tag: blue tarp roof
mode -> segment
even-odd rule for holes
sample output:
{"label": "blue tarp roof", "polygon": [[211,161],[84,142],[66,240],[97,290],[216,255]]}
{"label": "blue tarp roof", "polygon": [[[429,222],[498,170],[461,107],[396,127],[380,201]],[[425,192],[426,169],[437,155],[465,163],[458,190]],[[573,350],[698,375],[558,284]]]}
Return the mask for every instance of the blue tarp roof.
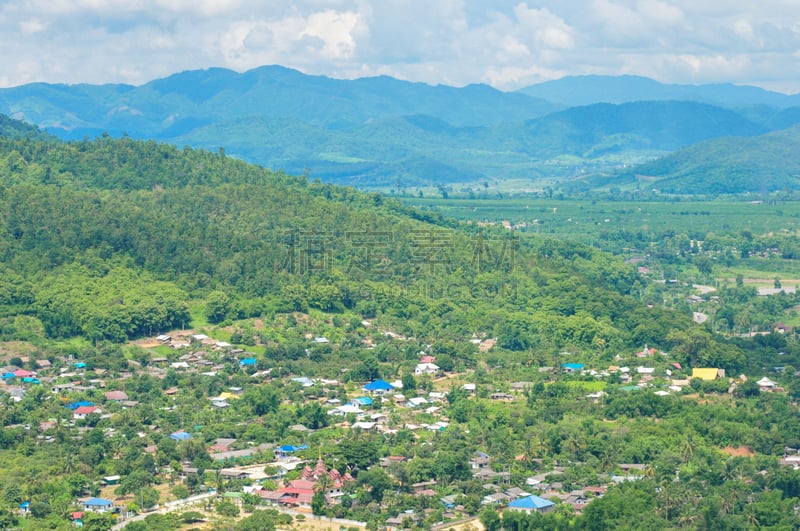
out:
{"label": "blue tarp roof", "polygon": [[566,363],[562,364],[562,368],[567,368],[575,370],[580,370],[584,368],[584,364],[578,363]]}
{"label": "blue tarp roof", "polygon": [[184,431],[178,431],[178,432],[171,433],[169,437],[176,441],[187,440],[191,439],[191,435],[188,433]]}
{"label": "blue tarp roof", "polygon": [[535,495],[532,495],[512,501],[508,505],[509,508],[526,509],[541,509],[555,505],[553,502]]}
{"label": "blue tarp roof", "polygon": [[245,366],[256,365],[257,363],[257,359],[255,358],[244,358],[239,361],[240,366]]}
{"label": "blue tarp roof", "polygon": [[15,377],[14,373],[10,372],[7,372],[2,374],[2,379],[11,379]]}
{"label": "blue tarp roof", "polygon": [[363,389],[369,391],[373,391],[384,390],[382,391],[390,390],[394,388],[391,384],[381,379],[379,379],[364,385]]}
{"label": "blue tarp roof", "polygon": [[297,451],[309,449],[307,445],[303,444],[304,445],[297,445],[299,446],[291,445],[284,445],[279,447],[279,451],[286,453],[291,453]]}
{"label": "blue tarp roof", "polygon": [[369,397],[360,397],[352,399],[352,402],[357,404],[360,405],[371,405],[373,404],[373,400]]}

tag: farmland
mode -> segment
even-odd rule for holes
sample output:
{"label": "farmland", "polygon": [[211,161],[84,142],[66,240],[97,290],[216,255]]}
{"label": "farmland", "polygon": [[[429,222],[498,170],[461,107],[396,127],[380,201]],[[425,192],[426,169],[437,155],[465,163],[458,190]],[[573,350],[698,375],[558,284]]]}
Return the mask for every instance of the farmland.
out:
{"label": "farmland", "polygon": [[749,231],[753,234],[781,233],[786,234],[797,234],[800,229],[800,203],[779,201],[769,202],[752,202],[745,200],[705,201],[618,201],[578,199],[548,199],[532,197],[515,197],[488,199],[438,198],[404,198],[406,204],[469,222],[509,223],[513,226],[523,224],[521,230],[594,244],[602,237],[603,233],[625,231],[658,234],[686,234],[693,239],[702,239],[708,232],[719,233]]}

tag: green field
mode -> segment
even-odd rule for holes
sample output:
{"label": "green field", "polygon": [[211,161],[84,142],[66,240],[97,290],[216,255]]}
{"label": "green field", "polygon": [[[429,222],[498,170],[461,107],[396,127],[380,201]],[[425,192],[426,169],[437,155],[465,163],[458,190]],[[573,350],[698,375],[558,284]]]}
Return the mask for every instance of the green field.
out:
{"label": "green field", "polygon": [[439,212],[443,215],[465,221],[499,223],[506,221],[512,225],[525,224],[517,230],[579,240],[589,243],[594,241],[599,233],[623,230],[659,233],[682,233],[694,238],[703,238],[708,232],[727,233],[747,230],[757,235],[772,233],[798,233],[800,229],[800,202],[752,203],[744,201],[715,201],[693,202],[685,201],[663,202],[568,200],[513,197],[500,199],[422,198],[407,198],[402,200],[407,204],[421,209]]}

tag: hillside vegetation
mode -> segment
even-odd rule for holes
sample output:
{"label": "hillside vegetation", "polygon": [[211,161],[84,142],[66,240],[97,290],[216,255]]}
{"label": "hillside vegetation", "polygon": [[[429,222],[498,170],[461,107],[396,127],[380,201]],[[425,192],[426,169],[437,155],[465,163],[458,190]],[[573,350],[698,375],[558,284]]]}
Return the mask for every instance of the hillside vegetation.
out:
{"label": "hillside vegetation", "polygon": [[591,248],[538,238],[518,240],[501,229],[459,228],[435,215],[419,212],[390,199],[271,172],[216,154],[127,139],[57,143],[5,138],[0,141],[0,214],[0,258],[4,267],[2,311],[8,318],[22,313],[39,319],[51,338],[79,334],[94,338],[119,340],[186,324],[186,303],[222,292],[227,305],[217,318],[254,316],[266,312],[298,310],[355,311],[366,315],[385,314],[411,333],[462,336],[478,332],[500,336],[507,346],[520,349],[533,345],[626,345],[664,341],[664,322],[685,323],[682,317],[662,321],[659,311],[643,311],[628,297],[639,281],[631,268]]}
{"label": "hillside vegetation", "polygon": [[719,194],[752,192],[764,194],[797,189],[800,184],[800,159],[797,148],[800,138],[800,128],[796,127],[746,139],[724,138],[709,140],[684,149],[649,163],[641,165],[621,176],[620,183],[635,176],[644,182],[643,188],[656,188],[662,192],[676,194]]}

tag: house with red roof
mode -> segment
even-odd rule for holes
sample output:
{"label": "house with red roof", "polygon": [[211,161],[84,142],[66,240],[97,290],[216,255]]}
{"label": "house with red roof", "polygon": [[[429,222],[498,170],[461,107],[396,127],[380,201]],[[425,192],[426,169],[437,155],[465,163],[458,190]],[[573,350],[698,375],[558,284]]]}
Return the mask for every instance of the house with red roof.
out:
{"label": "house with red roof", "polygon": [[85,419],[89,414],[96,413],[100,413],[101,411],[99,407],[95,406],[80,406],[73,411],[73,418],[77,420],[81,419]]}
{"label": "house with red roof", "polygon": [[104,394],[106,399],[112,401],[124,401],[128,400],[128,395],[123,391],[109,391]]}

